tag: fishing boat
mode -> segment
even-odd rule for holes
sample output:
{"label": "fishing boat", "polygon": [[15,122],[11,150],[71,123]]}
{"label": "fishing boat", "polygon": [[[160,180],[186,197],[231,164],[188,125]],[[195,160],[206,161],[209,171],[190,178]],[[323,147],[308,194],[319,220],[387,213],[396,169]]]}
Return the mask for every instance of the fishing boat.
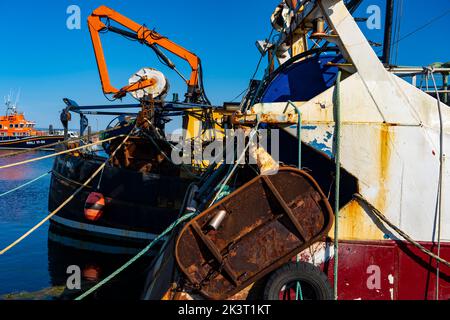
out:
{"label": "fishing boat", "polygon": [[[448,146],[448,121],[450,114],[447,102],[449,68],[442,64],[419,67],[402,67],[391,64],[389,57],[391,41],[388,29],[381,58],[377,55],[352,15],[362,1],[322,0],[281,1],[271,18],[275,36],[256,43],[262,55],[268,57],[266,72],[262,80],[252,79],[241,103],[216,106],[210,104],[203,89],[201,64],[197,56],[160,35],[104,6],[94,10],[88,22],[104,93],[118,100],[129,93],[140,102],[135,105],[118,105],[110,108],[137,108],[137,113],[119,121],[109,136],[115,139],[103,146],[108,156],[102,158],[89,151],[79,152],[83,142],[71,147],[74,151],[55,159],[49,198],[52,226],[84,237],[94,236],[108,243],[112,238],[122,246],[132,239],[148,245],[140,253],[140,257],[153,247],[157,252],[149,271],[142,299],[312,299],[450,299],[450,231],[448,227],[448,199],[442,196],[448,184],[448,165],[444,156]],[[184,103],[175,96],[171,101],[164,99],[169,87],[165,75],[152,68],[143,68],[131,77],[127,85],[119,89],[111,86],[99,34],[114,32],[147,45],[168,66],[180,75],[175,65],[160,49],[165,49],[186,60],[192,69],[190,77],[182,77],[188,86]],[[164,135],[165,123],[174,115],[182,116],[185,131],[180,140],[200,143],[188,157],[188,164],[175,164],[167,155],[180,149]],[[225,130],[248,133],[244,149],[232,153],[231,161],[200,161],[194,155],[210,150],[207,131],[211,129],[220,145],[238,144]],[[82,135],[90,112],[109,114],[106,106],[79,106],[67,98],[63,114],[79,113]],[[253,143],[253,139],[263,128],[275,133],[266,146]],[[61,204],[74,194],[72,202],[60,209]],[[436,75],[443,75],[440,86],[435,81]],[[419,84],[418,78],[426,82],[426,91]],[[391,13],[386,15],[388,26],[392,24]],[[78,193],[85,180],[90,184]],[[278,160],[271,154],[278,147]],[[105,163],[101,176],[95,173]],[[240,160],[255,158],[255,163]]]}
{"label": "fishing boat", "polygon": [[[100,135],[92,136],[88,133],[85,140],[67,144],[65,149],[77,148],[76,151],[56,157],[53,167],[49,196],[49,210],[54,211],[84,183],[104,162],[109,161],[99,174],[80,192],[75,194],[74,198],[50,219],[52,232],[62,235],[102,244],[106,246],[141,247],[153,239],[177,218],[189,185],[199,177],[192,167],[173,163],[170,158],[174,145],[169,142],[164,131],[165,124],[174,116],[180,116],[183,111],[192,108],[192,105],[206,103],[201,86],[199,67],[199,59],[192,53],[172,42],[166,45],[166,49],[176,51],[178,56],[192,64],[193,70],[184,102],[164,100],[169,88],[169,81],[161,72],[151,68],[142,68],[129,79],[129,85],[117,90],[110,84],[100,40],[100,33],[106,30],[136,38],[138,30],[127,31],[104,25],[101,19],[118,22],[133,29],[134,24],[118,13],[102,5],[88,18],[95,55],[99,68],[103,92],[112,95],[111,99],[116,100],[129,94],[139,102],[135,104],[88,105],[80,106],[72,99],[64,99],[66,106],[61,113],[62,124],[66,130],[73,113],[80,115],[80,136],[84,135],[89,126],[87,115],[114,116],[110,123]],[[85,144],[91,144],[95,139],[100,140],[115,139],[101,144],[101,148],[93,151],[91,147],[79,150]],[[158,56],[165,61],[170,61],[163,53],[155,49]],[[147,31],[157,38],[161,37],[156,32]],[[129,113],[116,109],[132,109]]]}
{"label": "fishing boat", "polygon": [[[136,135],[131,137],[123,148],[102,171],[101,175],[96,178],[68,204],[51,219],[51,229],[54,233],[94,243],[88,247],[95,250],[99,243],[108,247],[141,247],[153,239],[177,217],[186,190],[192,181],[192,177],[184,175],[180,167],[172,164],[162,156],[164,148],[168,153],[166,142],[154,138],[157,148],[145,137]],[[114,141],[100,149],[107,155],[99,155],[94,152],[86,150],[56,157],[53,167],[49,195],[49,210],[53,211],[81,186],[103,162],[110,157],[112,152],[118,146],[118,142]],[[133,126],[131,122],[124,122],[121,129],[108,132],[107,136],[114,136],[122,132],[129,132]]]}
{"label": "fishing boat", "polygon": [[[11,97],[10,95],[5,99],[6,113],[4,116],[0,116],[0,149],[27,149],[39,147],[42,150],[54,150],[54,145],[64,139],[64,135],[62,133],[55,130],[50,126],[49,130],[37,130],[35,127],[36,123],[26,119],[23,113],[18,111],[17,104],[11,101]],[[72,132],[69,134],[73,137],[76,135]]]}
{"label": "fishing boat", "polygon": [[[377,56],[372,43],[365,37],[352,14],[362,1],[321,0],[281,1],[271,18],[275,36],[257,43],[259,50],[268,58],[266,71],[262,80],[253,79],[241,104],[241,112],[235,116],[236,123],[260,124],[279,129],[279,161],[306,170],[316,182],[334,208],[333,227],[325,231],[319,241],[309,241],[308,232],[313,220],[290,224],[301,210],[299,206],[307,195],[283,170],[267,179],[249,180],[209,208],[199,205],[204,199],[194,196],[201,214],[176,231],[150,269],[142,299],[237,299],[262,298],[272,300],[321,299],[364,300],[450,300],[450,239],[448,198],[444,196],[448,186],[449,168],[445,156],[449,149],[449,143],[448,64],[439,63],[428,66],[404,67],[392,64],[390,57],[392,40],[390,30],[393,14],[393,1],[387,1],[386,30],[382,57]],[[272,222],[284,214],[289,215],[277,225]],[[265,224],[264,214],[275,210]],[[283,254],[287,246],[292,250],[288,258]],[[295,123],[281,121],[287,118],[296,119]],[[272,198],[271,207],[264,204]],[[257,182],[268,188],[261,190]]]}

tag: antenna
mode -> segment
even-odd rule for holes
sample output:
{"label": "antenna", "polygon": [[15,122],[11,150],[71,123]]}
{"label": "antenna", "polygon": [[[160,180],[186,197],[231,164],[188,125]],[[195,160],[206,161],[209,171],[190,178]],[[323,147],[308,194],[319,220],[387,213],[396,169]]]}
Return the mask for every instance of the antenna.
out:
{"label": "antenna", "polygon": [[10,94],[6,95],[4,97],[4,102],[7,108],[9,108],[10,102]]}
{"label": "antenna", "polygon": [[19,88],[18,93],[16,96],[16,101],[15,99],[14,107],[17,108],[19,99],[20,97],[21,92],[21,88]]}
{"label": "antenna", "polygon": [[385,29],[384,34],[383,49],[383,53],[382,60],[385,65],[390,65],[391,59],[390,60],[391,55],[392,35],[392,23],[394,11],[394,0],[387,0],[386,3]]}

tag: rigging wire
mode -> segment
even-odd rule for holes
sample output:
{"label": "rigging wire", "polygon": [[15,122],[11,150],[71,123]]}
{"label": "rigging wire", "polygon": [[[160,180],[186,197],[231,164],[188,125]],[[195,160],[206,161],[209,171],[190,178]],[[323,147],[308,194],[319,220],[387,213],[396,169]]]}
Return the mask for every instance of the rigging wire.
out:
{"label": "rigging wire", "polygon": [[397,19],[396,17],[397,24],[397,28],[395,33],[394,42],[394,63],[397,64],[398,60],[399,46],[399,42],[398,40],[400,36],[401,26],[401,22],[403,18],[403,0],[401,0],[397,2]]}
{"label": "rigging wire", "polygon": [[[263,58],[264,58],[265,54],[267,51],[269,44],[270,43],[267,43],[264,49],[265,49],[264,53],[261,53],[260,57],[257,64],[254,72],[250,79],[253,79],[256,75],[258,71]],[[230,101],[233,102],[240,97],[247,91],[249,90],[249,87],[247,87],[232,100]],[[272,37],[274,30],[273,26],[271,29],[271,31],[267,39],[269,42]]]}
{"label": "rigging wire", "polygon": [[[399,37],[395,42],[394,40],[393,45],[397,45],[398,47],[398,43],[407,38],[424,29],[435,22],[449,14],[450,14],[450,7],[449,9],[445,11],[441,14],[429,20],[429,21],[415,29],[401,37]],[[383,50],[381,49],[377,51],[377,55],[378,54]]]}
{"label": "rigging wire", "polygon": [[241,163],[245,156],[247,151],[251,145],[254,137],[258,132],[260,123],[260,119],[259,118],[254,128],[249,135],[249,139],[247,144],[240,155],[237,159],[235,163],[230,169],[230,170],[227,175],[219,184],[220,187],[213,199],[210,203],[208,207],[208,208],[212,206],[216,201],[219,197],[223,191],[225,187],[233,175],[235,171]]}
{"label": "rigging wire", "polygon": [[[397,44],[396,41],[398,39],[399,35],[399,33],[398,33],[400,21],[399,8],[400,1],[395,2],[395,18],[394,22],[393,27],[392,43],[396,43],[396,47],[395,45],[391,47],[391,52],[390,52],[394,57],[396,54],[396,50],[398,47],[398,42]],[[392,60],[393,63],[396,64],[395,57]]]}
{"label": "rigging wire", "polygon": [[[441,107],[440,94],[435,80],[433,67],[427,68],[426,72],[430,74],[434,88],[435,89],[437,102],[439,119],[439,145],[440,149],[439,160],[439,169],[437,209],[437,256],[440,257],[441,247],[441,235],[442,213],[442,200],[443,176],[444,172],[443,171],[444,154],[443,147],[444,149],[443,138],[444,140],[443,133],[444,128],[443,125],[443,120]],[[439,300],[439,290],[440,270],[439,261],[437,261],[436,270],[436,300]]]}
{"label": "rigging wire", "polygon": [[248,88],[248,87],[246,88],[241,92],[234,98],[230,101],[233,102],[234,102],[239,98],[246,92],[247,92]]}
{"label": "rigging wire", "polygon": [[449,14],[450,14],[450,7],[448,10],[444,12],[440,15],[428,21],[428,22],[412,31],[398,39],[397,43],[422,30],[438,20]]}
{"label": "rigging wire", "polygon": [[[401,37],[398,38],[393,44],[397,45],[399,42],[407,38],[424,29],[435,22],[447,15],[450,14],[450,7],[449,9],[445,11],[441,14],[429,20],[429,21],[415,29]],[[380,53],[382,51],[380,50],[376,53]]]}
{"label": "rigging wire", "polygon": [[388,226],[404,239],[413,245],[425,254],[445,265],[450,268],[450,262],[440,257],[432,252],[416,241],[407,234],[393,223],[384,215],[367,200],[364,196],[359,193],[353,194],[353,198],[357,200],[360,204],[364,205],[367,209]]}

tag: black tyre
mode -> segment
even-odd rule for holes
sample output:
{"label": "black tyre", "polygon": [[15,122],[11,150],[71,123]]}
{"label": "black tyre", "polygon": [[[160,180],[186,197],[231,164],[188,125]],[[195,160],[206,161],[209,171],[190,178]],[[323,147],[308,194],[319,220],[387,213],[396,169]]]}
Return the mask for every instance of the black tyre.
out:
{"label": "black tyre", "polygon": [[304,300],[329,300],[333,299],[333,290],[329,282],[328,278],[320,269],[309,263],[303,262],[293,262],[285,265],[272,273],[269,277],[264,289],[263,299],[268,300],[296,300],[296,295],[297,282],[299,282],[301,290],[297,293],[297,297],[300,299],[300,294]]}

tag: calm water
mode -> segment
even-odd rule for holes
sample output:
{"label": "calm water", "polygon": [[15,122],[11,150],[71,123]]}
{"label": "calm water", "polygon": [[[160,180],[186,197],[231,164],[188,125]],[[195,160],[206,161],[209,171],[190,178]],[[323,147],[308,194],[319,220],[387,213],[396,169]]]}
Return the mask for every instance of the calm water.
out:
{"label": "calm water", "polygon": [[[121,255],[94,251],[92,245],[49,232],[49,223],[47,222],[22,242],[0,257],[0,299],[72,299],[97,282],[111,273],[131,257],[130,255]],[[31,228],[48,214],[47,202],[50,174],[42,179],[20,190],[9,194],[0,198],[0,249],[4,248]],[[149,262],[147,258],[140,261],[121,274],[92,297],[98,299],[139,299],[143,288],[145,277],[145,269]],[[0,194],[39,176],[51,170],[53,159],[46,159],[41,161],[6,169],[0,169]],[[78,265],[82,271],[82,287],[81,292],[77,290],[68,290],[65,286],[68,276],[66,268],[71,265]],[[0,158],[0,165],[11,163],[47,154],[50,152],[35,152],[7,158]],[[0,149],[0,155],[12,152]]]}

